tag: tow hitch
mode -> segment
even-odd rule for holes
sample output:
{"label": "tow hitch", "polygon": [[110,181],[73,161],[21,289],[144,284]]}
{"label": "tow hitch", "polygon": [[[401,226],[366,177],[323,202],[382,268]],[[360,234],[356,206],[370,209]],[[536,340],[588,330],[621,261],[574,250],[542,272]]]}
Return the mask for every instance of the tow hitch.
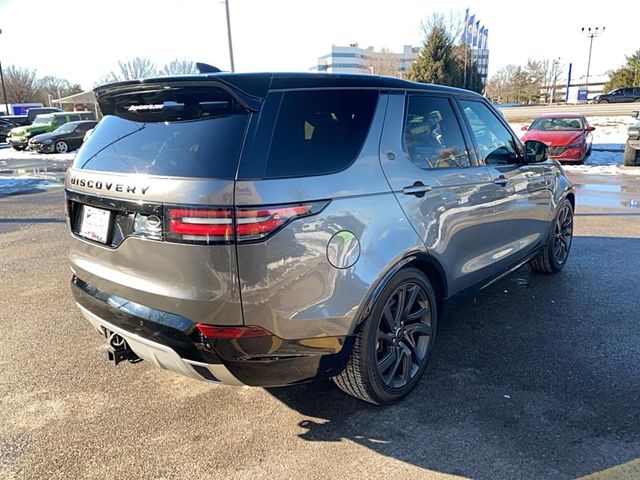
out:
{"label": "tow hitch", "polygon": [[105,329],[105,336],[107,339],[108,345],[107,352],[109,361],[112,361],[116,365],[125,360],[134,363],[141,361],[141,360],[129,346],[124,338],[115,333]]}

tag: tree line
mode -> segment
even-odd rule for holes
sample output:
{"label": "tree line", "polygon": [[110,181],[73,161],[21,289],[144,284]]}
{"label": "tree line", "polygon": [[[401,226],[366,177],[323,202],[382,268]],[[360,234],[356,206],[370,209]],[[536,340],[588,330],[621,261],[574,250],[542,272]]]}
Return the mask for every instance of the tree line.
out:
{"label": "tree line", "polygon": [[500,69],[491,77],[486,86],[486,96],[497,103],[536,103],[542,101],[547,102],[553,100],[557,102],[558,98],[552,98],[553,87],[558,81],[563,67],[558,60],[535,60],[529,59],[525,65],[518,65],[510,64]]}
{"label": "tree line", "polygon": [[[52,100],[83,92],[82,86],[65,79],[49,75],[38,77],[36,70],[13,65],[3,68],[4,81],[6,94],[6,103],[14,103],[37,102],[47,105]],[[143,78],[147,78],[160,75],[175,75],[197,73],[195,62],[184,59],[174,59],[160,68],[147,57],[137,57],[119,62],[113,69],[100,77],[95,86],[106,83]],[[4,105],[5,101],[4,94],[0,88],[0,104]]]}

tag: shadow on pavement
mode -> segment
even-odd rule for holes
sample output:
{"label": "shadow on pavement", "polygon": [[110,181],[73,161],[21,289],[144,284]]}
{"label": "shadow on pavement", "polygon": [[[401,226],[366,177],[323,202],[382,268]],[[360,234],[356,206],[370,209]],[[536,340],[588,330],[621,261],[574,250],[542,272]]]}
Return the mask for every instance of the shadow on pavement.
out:
{"label": "shadow on pavement", "polygon": [[418,388],[400,404],[390,407],[375,407],[348,397],[329,382],[269,389],[270,394],[309,418],[300,423],[300,437],[308,441],[335,442],[349,440],[384,455],[433,471],[484,479],[511,478],[574,478],[640,458],[640,314],[638,308],[638,272],[640,268],[640,239],[592,237],[576,237],[573,254],[563,272],[555,276],[536,275],[527,266],[482,292],[477,298],[456,309],[440,325],[435,353]]}

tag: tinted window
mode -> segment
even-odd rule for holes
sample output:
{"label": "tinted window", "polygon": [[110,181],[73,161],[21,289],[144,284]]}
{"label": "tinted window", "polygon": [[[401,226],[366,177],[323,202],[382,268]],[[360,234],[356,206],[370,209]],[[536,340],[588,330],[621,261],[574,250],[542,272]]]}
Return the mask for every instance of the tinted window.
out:
{"label": "tinted window", "polygon": [[67,121],[66,117],[61,115],[57,115],[59,116],[55,116],[54,119],[53,124],[56,126],[60,126],[66,123]]}
{"label": "tinted window", "polygon": [[81,119],[80,115],[76,114],[71,114],[69,118],[70,118],[70,121],[80,121]]}
{"label": "tinted window", "polygon": [[450,103],[446,98],[414,96],[409,98],[403,133],[405,147],[411,161],[420,168],[426,169],[433,168],[466,167],[471,166],[462,134]]}
{"label": "tinted window", "polygon": [[483,159],[486,164],[493,165],[516,163],[518,156],[518,148],[515,140],[508,128],[503,125],[492,111],[482,102],[475,101],[461,100],[460,103],[464,113],[470,125],[475,140],[478,156]]}
{"label": "tinted window", "polygon": [[303,176],[325,174],[342,170],[351,164],[359,152],[368,131],[377,100],[378,91],[346,91],[327,90],[323,91],[286,92],[283,97],[274,131],[265,174],[266,178]]}
{"label": "tinted window", "polygon": [[204,119],[179,122],[138,122],[111,115],[105,117],[75,157],[74,168],[125,173],[139,173],[157,175],[191,177],[234,178],[238,158],[248,116],[244,113],[235,113],[216,116]]}

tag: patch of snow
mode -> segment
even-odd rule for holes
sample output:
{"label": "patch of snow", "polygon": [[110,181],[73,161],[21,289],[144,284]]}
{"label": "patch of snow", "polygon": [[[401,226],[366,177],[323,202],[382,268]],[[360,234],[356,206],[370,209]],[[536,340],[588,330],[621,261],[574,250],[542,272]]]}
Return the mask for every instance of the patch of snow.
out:
{"label": "patch of snow", "polygon": [[63,185],[62,180],[56,177],[41,175],[43,176],[32,176],[28,175],[18,176],[10,176],[0,175],[0,197],[3,196],[41,191],[50,188],[62,187]]}

